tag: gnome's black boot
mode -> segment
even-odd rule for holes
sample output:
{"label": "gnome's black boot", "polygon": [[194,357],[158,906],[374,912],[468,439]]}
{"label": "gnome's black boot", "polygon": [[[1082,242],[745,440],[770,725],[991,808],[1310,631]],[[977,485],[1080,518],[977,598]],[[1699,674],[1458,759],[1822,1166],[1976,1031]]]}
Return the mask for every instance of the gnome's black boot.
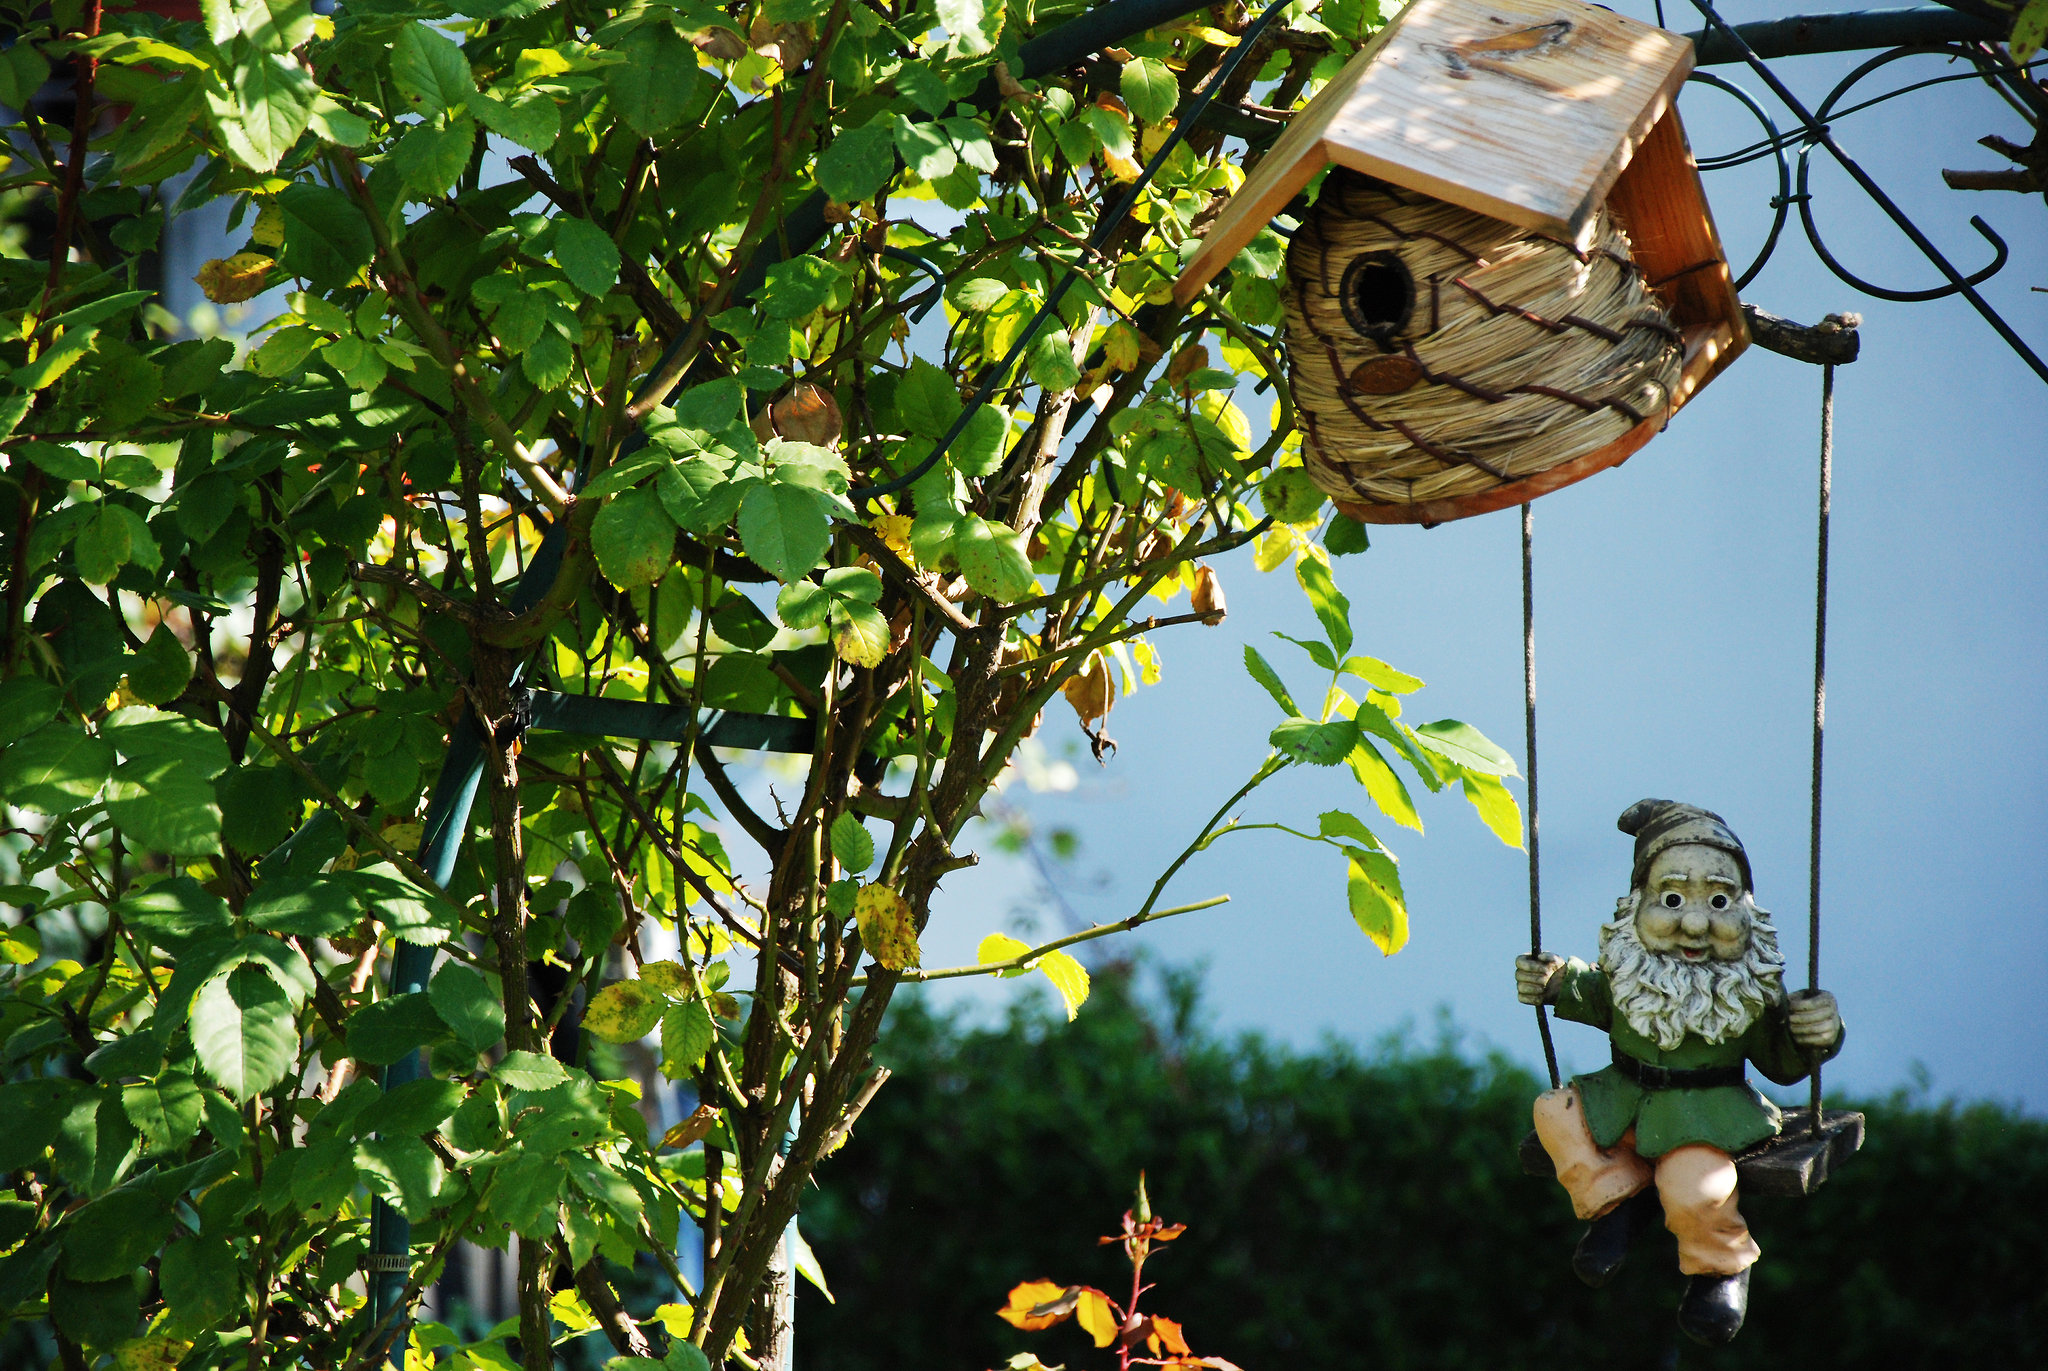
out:
{"label": "gnome's black boot", "polygon": [[1681,1330],[1694,1341],[1704,1346],[1720,1346],[1730,1342],[1740,1330],[1745,1318],[1751,1272],[1746,1269],[1734,1276],[1696,1275],[1690,1277],[1676,1318]]}
{"label": "gnome's black boot", "polygon": [[1593,1221],[1576,1245],[1572,1261],[1573,1272],[1588,1286],[1599,1288],[1609,1283],[1624,1265],[1633,1237],[1648,1224],[1655,1203],[1656,1193],[1653,1188],[1647,1188]]}

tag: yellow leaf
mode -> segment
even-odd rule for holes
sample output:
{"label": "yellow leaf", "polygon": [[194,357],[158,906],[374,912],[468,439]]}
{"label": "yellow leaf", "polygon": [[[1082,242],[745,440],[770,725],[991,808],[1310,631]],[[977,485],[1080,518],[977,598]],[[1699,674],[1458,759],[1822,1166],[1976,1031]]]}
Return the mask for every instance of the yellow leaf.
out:
{"label": "yellow leaf", "polygon": [[686,1148],[703,1139],[717,1121],[717,1110],[710,1105],[699,1105],[691,1115],[671,1127],[662,1137],[661,1147],[677,1149]]}
{"label": "yellow leaf", "polygon": [[913,519],[907,515],[882,515],[872,520],[869,526],[897,556],[914,565],[915,561],[909,539]]}
{"label": "yellow leaf", "polygon": [[681,966],[670,960],[659,960],[643,964],[640,969],[639,979],[661,993],[674,998],[689,998],[686,974]]}
{"label": "yellow leaf", "polygon": [[587,1332],[598,1328],[598,1322],[575,1289],[567,1289],[556,1293],[549,1299],[549,1310],[553,1317],[573,1332],[578,1333]]}
{"label": "yellow leaf", "polygon": [[1498,777],[1467,773],[1461,778],[1465,795],[1487,825],[1504,844],[1519,850],[1522,846],[1522,820],[1516,801]]}
{"label": "yellow leaf", "polygon": [[591,999],[584,1017],[584,1026],[595,1036],[604,1041],[619,1044],[637,1041],[653,1030],[667,1004],[666,998],[644,981],[620,981],[604,987]]}
{"label": "yellow leaf", "polygon": [[1227,48],[1236,47],[1239,41],[1238,37],[1229,33],[1212,27],[1201,25],[1188,25],[1186,31],[1201,38],[1210,45]]}
{"label": "yellow leaf", "polygon": [[1103,335],[1102,342],[1105,356],[1110,365],[1120,371],[1131,371],[1140,361],[1142,344],[1137,329],[1128,322],[1120,320],[1108,328]]}
{"label": "yellow leaf", "polygon": [[677,1303],[659,1305],[652,1316],[672,1338],[687,1338],[692,1325],[694,1312],[690,1306]]}
{"label": "yellow leaf", "polygon": [[913,911],[901,895],[887,886],[871,884],[862,887],[856,898],[855,915],[863,945],[879,964],[891,971],[920,966],[921,953],[916,937]]}
{"label": "yellow leaf", "polygon": [[172,1371],[194,1344],[189,1341],[167,1336],[154,1336],[135,1339],[119,1344],[114,1350],[114,1364],[118,1371]]}
{"label": "yellow leaf", "polygon": [[1097,1348],[1107,1347],[1116,1338],[1118,1323],[1107,1296],[1095,1289],[1085,1287],[1080,1290],[1076,1311],[1077,1321],[1090,1334]]}
{"label": "yellow leaf", "polygon": [[226,259],[212,259],[205,262],[193,279],[201,288],[207,299],[215,303],[239,303],[253,298],[263,291],[267,275],[275,265],[274,259],[259,253],[243,252]]}
{"label": "yellow leaf", "polygon": [[1184,1337],[1181,1324],[1158,1315],[1149,1318],[1150,1329],[1147,1335],[1147,1345],[1155,1356],[1170,1353],[1176,1356],[1191,1356],[1192,1352]]}
{"label": "yellow leaf", "polygon": [[1255,544],[1254,561],[1256,568],[1262,572],[1271,572],[1286,562],[1296,550],[1299,543],[1299,532],[1290,524],[1275,524],[1268,532],[1260,537]]}
{"label": "yellow leaf", "polygon": [[251,241],[259,246],[275,248],[283,245],[285,224],[281,208],[274,201],[263,204],[251,231]]}
{"label": "yellow leaf", "polygon": [[1047,953],[1039,960],[1038,968],[1046,974],[1061,995],[1070,1022],[1076,1018],[1079,1008],[1087,1000],[1090,990],[1090,981],[1087,971],[1075,958],[1062,951],[1055,950]]}
{"label": "yellow leaf", "polygon": [[[993,933],[984,938],[977,947],[977,962],[984,965],[1010,961],[1029,951],[1029,945],[1015,938],[999,933]],[[1028,974],[1029,967],[1018,967],[996,973],[999,978],[1009,978]]]}
{"label": "yellow leaf", "polygon": [[1006,1305],[997,1311],[998,1317],[1024,1331],[1036,1331],[1062,1322],[1074,1312],[1077,1290],[1041,1280],[1020,1283],[1010,1291]]}

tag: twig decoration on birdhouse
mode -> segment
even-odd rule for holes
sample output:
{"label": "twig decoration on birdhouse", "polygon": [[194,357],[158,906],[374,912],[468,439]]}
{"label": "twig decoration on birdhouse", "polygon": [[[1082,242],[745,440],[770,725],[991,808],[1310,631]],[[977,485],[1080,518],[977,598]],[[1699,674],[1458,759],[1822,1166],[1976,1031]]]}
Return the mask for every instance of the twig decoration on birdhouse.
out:
{"label": "twig decoration on birdhouse", "polygon": [[[1351,516],[1370,522],[1437,522],[1516,505],[1627,459],[1748,342],[1742,315],[1672,100],[1693,62],[1689,40],[1573,0],[1416,0],[1294,118],[1216,219],[1175,289],[1188,302],[1268,221],[1285,212],[1301,219],[1286,260],[1288,375],[1304,431],[1303,465]],[[1333,169],[1306,210],[1296,197],[1325,166]]]}

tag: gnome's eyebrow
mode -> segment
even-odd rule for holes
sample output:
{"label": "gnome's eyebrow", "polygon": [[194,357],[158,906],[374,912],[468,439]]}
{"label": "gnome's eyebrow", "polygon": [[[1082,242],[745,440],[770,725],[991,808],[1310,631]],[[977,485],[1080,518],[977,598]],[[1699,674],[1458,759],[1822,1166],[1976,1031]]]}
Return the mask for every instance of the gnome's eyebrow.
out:
{"label": "gnome's eyebrow", "polygon": [[1705,882],[1711,885],[1722,886],[1732,889],[1739,888],[1739,881],[1725,876],[1716,874],[1705,876]]}

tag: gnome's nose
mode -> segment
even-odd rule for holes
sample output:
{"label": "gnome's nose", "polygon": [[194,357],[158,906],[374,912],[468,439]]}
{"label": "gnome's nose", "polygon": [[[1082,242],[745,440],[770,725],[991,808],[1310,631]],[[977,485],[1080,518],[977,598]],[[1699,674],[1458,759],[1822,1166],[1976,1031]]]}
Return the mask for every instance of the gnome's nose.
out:
{"label": "gnome's nose", "polygon": [[1685,934],[1696,937],[1705,934],[1709,927],[1708,917],[1703,910],[1691,909],[1681,919],[1680,928]]}

